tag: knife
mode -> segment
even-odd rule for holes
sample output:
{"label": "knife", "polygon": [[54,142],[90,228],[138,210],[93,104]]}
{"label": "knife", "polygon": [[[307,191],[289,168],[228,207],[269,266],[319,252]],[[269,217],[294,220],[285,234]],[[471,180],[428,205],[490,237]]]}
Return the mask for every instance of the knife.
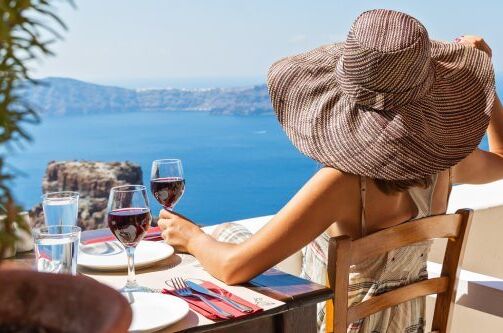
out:
{"label": "knife", "polygon": [[253,312],[252,308],[245,305],[240,304],[224,296],[223,296],[211,291],[204,287],[191,281],[187,280],[186,279],[186,284],[193,290],[199,293],[213,297],[219,299],[224,302],[241,312],[248,313]]}

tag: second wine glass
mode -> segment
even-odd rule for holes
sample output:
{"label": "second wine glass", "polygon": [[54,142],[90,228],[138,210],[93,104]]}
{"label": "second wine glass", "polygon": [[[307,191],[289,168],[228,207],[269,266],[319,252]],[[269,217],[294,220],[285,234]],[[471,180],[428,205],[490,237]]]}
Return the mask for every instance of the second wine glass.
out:
{"label": "second wine glass", "polygon": [[175,206],[183,195],[185,188],[185,180],[183,174],[182,162],[178,159],[162,159],[153,161],[151,173],[151,190],[153,195],[160,204],[167,210],[173,210]]}
{"label": "second wine glass", "polygon": [[134,252],[137,245],[141,240],[149,228],[152,220],[147,197],[145,185],[125,185],[123,186],[113,187],[111,190],[107,209],[108,225],[110,229],[115,236],[125,248],[128,260],[128,277],[126,285],[121,290],[121,292],[148,291],[150,289],[138,285],[135,280],[134,257]]}

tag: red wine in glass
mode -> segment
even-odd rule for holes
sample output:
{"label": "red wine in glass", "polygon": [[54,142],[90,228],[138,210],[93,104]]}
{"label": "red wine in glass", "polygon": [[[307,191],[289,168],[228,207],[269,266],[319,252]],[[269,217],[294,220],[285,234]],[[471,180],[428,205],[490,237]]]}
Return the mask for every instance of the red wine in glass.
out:
{"label": "red wine in glass", "polygon": [[183,194],[185,189],[185,179],[183,175],[182,162],[178,159],[161,159],[153,161],[151,173],[151,190],[153,195],[160,204],[167,210],[172,210]]}
{"label": "red wine in glass", "polygon": [[151,179],[151,190],[153,194],[156,199],[164,208],[168,209],[172,209],[176,204],[183,194],[185,189],[185,179],[178,177],[168,177],[164,178]]}
{"label": "red wine in glass", "polygon": [[112,232],[120,242],[126,246],[136,246],[146,233],[150,225],[152,219],[148,208],[124,208],[115,210],[108,212],[108,226]]}

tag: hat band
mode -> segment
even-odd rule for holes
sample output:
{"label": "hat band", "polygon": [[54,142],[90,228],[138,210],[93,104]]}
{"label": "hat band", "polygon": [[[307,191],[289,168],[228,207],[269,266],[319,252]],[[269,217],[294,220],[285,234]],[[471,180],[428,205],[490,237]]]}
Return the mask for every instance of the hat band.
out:
{"label": "hat band", "polygon": [[425,96],[431,88],[435,79],[435,72],[433,68],[433,64],[432,63],[424,80],[418,84],[406,90],[395,92],[386,92],[374,91],[355,83],[348,79],[343,67],[342,56],[336,66],[335,76],[344,94],[357,104],[369,107],[378,110],[387,110],[392,109],[409,104]]}

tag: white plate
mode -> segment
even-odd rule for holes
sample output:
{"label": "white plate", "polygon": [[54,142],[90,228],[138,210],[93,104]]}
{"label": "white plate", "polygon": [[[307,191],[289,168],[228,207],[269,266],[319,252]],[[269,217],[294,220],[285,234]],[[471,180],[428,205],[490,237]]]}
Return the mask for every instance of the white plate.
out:
{"label": "white plate", "polygon": [[189,311],[188,303],[174,296],[156,293],[133,293],[134,301],[131,305],[133,312],[133,318],[132,323],[129,329],[129,332],[140,332],[144,333],[157,331],[178,321],[184,318]]}
{"label": "white plate", "polygon": [[[127,269],[127,255],[122,245],[117,241],[112,241],[86,245],[81,244],[79,248],[79,252],[77,261],[78,265],[92,269],[99,270],[118,270]],[[141,241],[138,245],[135,251],[135,268],[145,267],[167,258],[174,253],[174,249],[169,245],[162,242]]]}

